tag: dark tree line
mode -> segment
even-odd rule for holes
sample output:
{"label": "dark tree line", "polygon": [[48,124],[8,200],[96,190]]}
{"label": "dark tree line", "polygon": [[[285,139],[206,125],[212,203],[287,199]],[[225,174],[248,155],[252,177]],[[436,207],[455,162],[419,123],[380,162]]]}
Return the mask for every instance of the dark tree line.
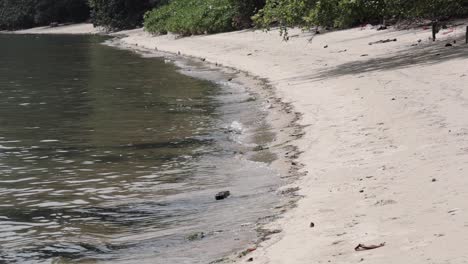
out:
{"label": "dark tree line", "polygon": [[111,30],[135,28],[144,24],[148,31],[156,33],[164,33],[169,31],[185,35],[221,32],[255,26],[265,28],[272,26],[279,26],[283,28],[290,26],[302,26],[306,27],[319,26],[342,28],[365,23],[380,23],[396,21],[400,19],[410,19],[419,18],[437,20],[463,16],[468,16],[468,0],[310,0],[0,0],[0,29],[15,29],[46,25],[51,23],[80,22],[90,19],[96,26],[101,26]]}
{"label": "dark tree line", "polygon": [[47,25],[54,22],[60,23],[71,22],[82,22],[89,18],[89,8],[87,0],[4,0],[0,0],[0,29],[16,29],[25,28],[42,25]]}
{"label": "dark tree line", "polygon": [[142,26],[144,13],[149,10],[162,4],[167,2],[167,0],[0,0],[0,30],[10,30],[48,25],[52,23],[82,22],[91,19],[94,24],[98,26],[102,26],[110,30],[125,29]]}
{"label": "dark tree line", "polygon": [[128,29],[137,27],[142,25],[145,12],[168,2],[170,0],[90,0],[89,2],[91,9],[91,18],[95,26],[102,26],[110,30]]}

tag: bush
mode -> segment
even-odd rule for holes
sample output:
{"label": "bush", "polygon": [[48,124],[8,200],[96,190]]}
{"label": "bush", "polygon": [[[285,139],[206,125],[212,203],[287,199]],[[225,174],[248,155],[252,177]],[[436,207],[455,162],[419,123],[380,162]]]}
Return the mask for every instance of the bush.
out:
{"label": "bush", "polygon": [[86,0],[63,0],[59,1],[55,0],[40,0],[36,3],[34,20],[36,24],[45,25],[49,24],[52,22],[80,22],[84,21],[88,19],[90,13],[88,4]]}
{"label": "bush", "polygon": [[308,0],[267,0],[264,8],[260,10],[253,18],[254,22],[258,26],[267,28],[271,26],[275,26],[286,27],[290,26],[303,25],[305,21],[305,18],[315,5],[316,1]]}
{"label": "bush", "polygon": [[91,0],[89,1],[91,8],[91,18],[95,26],[101,26],[106,28],[109,30],[117,30],[135,28],[142,25],[144,13],[151,8],[151,3],[155,1],[145,0]]}
{"label": "bush", "polygon": [[335,27],[340,16],[340,1],[338,0],[328,1],[318,1],[313,8],[309,11],[308,15],[304,19],[304,25],[320,25],[328,27]]}
{"label": "bush", "polygon": [[414,15],[418,17],[422,17],[427,18],[434,20],[439,19],[445,19],[453,17],[460,16],[468,15],[468,0],[415,0],[411,10]]}
{"label": "bush", "polygon": [[254,16],[255,25],[259,27],[279,26],[283,28],[290,26],[302,26],[306,27],[317,26],[322,26],[340,28],[348,27],[366,23],[380,23],[388,19],[407,19],[422,18],[434,20],[468,15],[468,0],[415,0],[411,1],[403,0],[267,0],[265,7]]}
{"label": "bush", "polygon": [[153,10],[145,14],[145,27],[148,32],[163,34],[168,32],[172,32],[184,35],[225,32],[247,27],[251,25],[251,17],[259,7],[263,6],[264,0],[250,0],[246,1],[236,0],[172,0],[169,4]]}

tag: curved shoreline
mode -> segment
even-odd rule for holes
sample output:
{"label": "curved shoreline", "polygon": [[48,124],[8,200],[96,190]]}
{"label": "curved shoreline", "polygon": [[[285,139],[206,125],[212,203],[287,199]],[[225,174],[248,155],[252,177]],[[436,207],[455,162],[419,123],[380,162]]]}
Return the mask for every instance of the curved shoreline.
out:
{"label": "curved shoreline", "polygon": [[[241,85],[259,101],[266,110],[266,122],[275,134],[274,141],[266,145],[261,145],[261,149],[242,154],[250,157],[265,152],[271,152],[276,156],[275,160],[268,165],[279,174],[282,181],[278,189],[270,190],[279,197],[279,201],[274,208],[267,208],[271,213],[257,220],[251,228],[252,232],[257,234],[256,238],[242,248],[233,249],[231,254],[221,259],[215,260],[210,263],[227,263],[236,262],[246,257],[264,241],[270,239],[272,235],[280,233],[280,229],[267,227],[271,222],[277,219],[288,210],[294,207],[299,198],[296,185],[290,185],[302,174],[299,169],[303,166],[296,161],[299,154],[298,148],[293,144],[294,140],[303,136],[302,128],[296,124],[300,118],[300,114],[293,111],[291,104],[283,102],[275,93],[274,89],[266,79],[259,78],[236,68],[210,62],[194,56],[149,48],[143,45],[122,41],[133,31],[124,31],[108,34],[93,28],[88,24],[80,24],[53,28],[43,27],[6,33],[10,34],[55,35],[105,35],[115,37],[107,41],[107,45],[135,52],[146,57],[153,57],[164,58],[166,63],[174,63],[184,74],[218,83],[218,77],[204,76],[202,72],[206,70],[232,76],[228,82],[235,83]],[[194,72],[189,72],[191,67],[194,67]]]}
{"label": "curved shoreline", "polygon": [[[457,263],[468,258],[463,246],[468,242],[468,209],[466,205],[468,180],[462,176],[468,168],[468,121],[465,117],[468,113],[468,95],[465,88],[467,82],[468,46],[463,43],[467,20],[462,20],[441,31],[437,42],[430,41],[430,30],[423,28],[378,31],[370,27],[357,28],[312,36],[299,30],[291,30],[289,42],[282,42],[278,32],[245,31],[177,39],[172,35],[154,37],[140,30],[126,31],[122,40],[127,44],[200,58],[211,63],[238,69],[267,80],[273,86],[277,96],[303,114],[299,122],[306,134],[294,142],[302,153],[297,162],[305,165],[301,172],[309,172],[295,183],[304,197],[280,219],[268,225],[271,229],[283,229],[282,233],[265,242],[241,261],[253,258],[253,263],[349,263],[362,261],[376,263],[409,263],[446,262]],[[379,244],[385,242],[385,247],[361,252],[353,249],[359,244]],[[386,39],[398,39],[388,43],[368,44]]]}
{"label": "curved shoreline", "polygon": [[[271,214],[257,220],[254,230],[257,234],[256,240],[246,244],[242,250],[234,249],[233,253],[210,263],[229,263],[241,261],[250,258],[251,252],[255,251],[263,242],[272,239],[274,235],[281,235],[281,228],[270,225],[281,217],[286,212],[295,206],[300,197],[297,193],[299,189],[294,182],[305,173],[301,172],[303,165],[297,162],[300,152],[295,141],[303,136],[302,128],[298,123],[301,117],[300,113],[296,112],[290,103],[283,102],[281,98],[277,97],[274,88],[267,80],[254,76],[247,72],[231,67],[224,66],[218,63],[212,63],[203,58],[155,49],[151,49],[138,43],[130,43],[122,40],[127,37],[128,32],[119,32],[111,35],[118,37],[105,44],[115,47],[136,52],[149,57],[164,58],[167,63],[173,63],[180,68],[181,72],[187,75],[214,82],[220,81],[215,77],[204,75],[205,70],[233,76],[227,81],[241,85],[258,100],[267,109],[266,116],[266,122],[275,133],[275,140],[267,145],[261,145],[259,150],[254,150],[250,153],[244,153],[244,155],[251,156],[265,151],[273,153],[277,158],[268,166],[278,172],[282,180],[281,185],[278,189],[272,190],[279,198],[278,204],[271,210]],[[190,71],[193,66],[195,71]]]}

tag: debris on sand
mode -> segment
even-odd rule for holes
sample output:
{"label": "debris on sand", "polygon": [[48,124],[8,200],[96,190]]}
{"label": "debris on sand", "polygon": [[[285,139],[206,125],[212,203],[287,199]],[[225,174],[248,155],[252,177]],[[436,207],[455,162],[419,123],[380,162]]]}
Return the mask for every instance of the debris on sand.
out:
{"label": "debris on sand", "polygon": [[205,238],[205,236],[204,232],[196,232],[198,233],[193,233],[187,236],[186,239],[189,241],[193,241],[200,240],[204,238]]}
{"label": "debris on sand", "polygon": [[252,252],[256,250],[256,247],[251,247],[253,248],[249,248],[239,253],[238,257],[241,258]]}
{"label": "debris on sand", "polygon": [[215,195],[215,199],[218,200],[222,200],[228,198],[230,195],[230,191],[223,191],[221,192],[220,192]]}
{"label": "debris on sand", "polygon": [[371,245],[357,244],[359,245],[355,247],[355,251],[363,251],[375,249],[385,246],[385,242],[382,243],[377,245]]}
{"label": "debris on sand", "polygon": [[390,39],[382,40],[371,42],[369,42],[369,45],[380,44],[391,42],[395,42],[397,41],[396,37],[395,39]]}
{"label": "debris on sand", "polygon": [[387,26],[386,25],[382,25],[378,27],[377,30],[377,31],[386,30],[387,28]]}

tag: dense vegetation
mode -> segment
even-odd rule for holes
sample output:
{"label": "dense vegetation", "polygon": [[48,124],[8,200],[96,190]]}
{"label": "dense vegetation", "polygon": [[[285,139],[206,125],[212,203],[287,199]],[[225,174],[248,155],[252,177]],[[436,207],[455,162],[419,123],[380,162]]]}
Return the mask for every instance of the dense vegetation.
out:
{"label": "dense vegetation", "polygon": [[277,25],[281,27],[294,26],[304,26],[308,27],[320,25],[328,27],[341,28],[353,26],[365,23],[385,23],[385,21],[396,21],[400,19],[414,19],[421,18],[433,20],[437,20],[447,18],[468,15],[468,0],[358,0],[267,0],[267,4],[254,18],[256,25],[260,27],[268,27],[273,25]]}
{"label": "dense vegetation", "polygon": [[91,11],[91,16],[94,26],[102,26],[110,30],[128,29],[142,26],[144,13],[154,7],[156,7],[167,2],[167,0],[152,1],[148,0],[89,0]]}
{"label": "dense vegetation", "polygon": [[252,26],[251,17],[256,27],[267,28],[274,26],[278,26],[283,29],[292,26],[301,26],[305,27],[322,26],[333,28],[343,28],[366,23],[379,24],[377,23],[395,22],[401,19],[410,19],[421,18],[435,20],[468,15],[468,0],[330,0],[271,0],[261,1],[221,0],[172,0],[169,4],[147,13],[145,17],[145,28],[152,33],[160,33],[173,32],[185,35],[222,32]]}
{"label": "dense vegetation", "polygon": [[223,32],[255,26],[262,28],[277,26],[284,29],[291,26],[300,26],[308,28],[315,26],[321,26],[333,28],[343,28],[366,23],[374,24],[387,22],[391,23],[403,19],[410,19],[421,18],[433,20],[437,20],[468,15],[468,0],[309,0],[0,0],[0,29],[15,29],[49,24],[53,22],[80,22],[90,18],[96,26],[102,26],[110,30],[134,28],[144,24],[148,32],[157,33],[173,32],[185,35]]}
{"label": "dense vegetation", "polygon": [[80,22],[86,20],[89,15],[89,8],[87,4],[87,0],[15,0],[0,0],[0,29],[14,29],[25,28],[40,25],[46,25],[55,22],[63,23],[64,22]]}
{"label": "dense vegetation", "polygon": [[185,35],[224,32],[251,26],[251,18],[255,13],[259,7],[263,7],[265,1],[261,0],[173,0],[168,4],[145,14],[145,27],[149,32],[158,33],[174,32]]}

